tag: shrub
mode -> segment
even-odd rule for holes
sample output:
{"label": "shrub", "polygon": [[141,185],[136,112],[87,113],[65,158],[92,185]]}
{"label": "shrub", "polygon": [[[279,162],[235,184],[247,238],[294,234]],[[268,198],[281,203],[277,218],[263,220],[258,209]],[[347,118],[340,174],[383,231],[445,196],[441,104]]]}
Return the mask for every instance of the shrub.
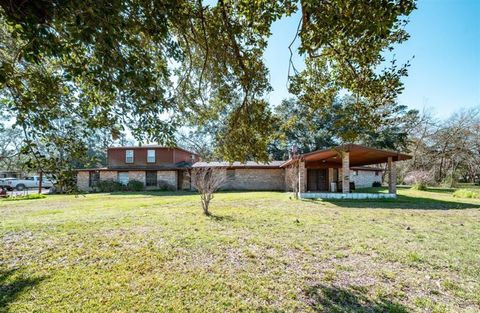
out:
{"label": "shrub", "polygon": [[47,197],[43,194],[30,194],[26,195],[14,196],[6,198],[5,201],[10,201],[25,200],[29,200],[42,199]]}
{"label": "shrub", "polygon": [[412,186],[412,190],[413,189],[421,191],[426,191],[427,189],[427,185],[424,183],[422,183],[418,182],[420,183],[416,183]]}
{"label": "shrub", "polygon": [[136,180],[130,180],[127,185],[127,189],[130,191],[142,191],[144,188],[144,183],[140,181]]}
{"label": "shrub", "polygon": [[173,191],[176,189],[171,184],[166,181],[162,180],[158,180],[158,188],[159,190],[168,191]]}
{"label": "shrub", "polygon": [[480,194],[475,192],[475,191],[467,189],[457,189],[453,194],[454,197],[461,198],[480,198]]}
{"label": "shrub", "polygon": [[446,188],[454,188],[458,186],[458,183],[456,179],[451,175],[449,175],[442,180],[441,185]]}
{"label": "shrub", "polygon": [[382,186],[381,182],[377,181],[376,181],[372,183],[372,187],[382,187]]}
{"label": "shrub", "polygon": [[433,176],[430,172],[426,171],[414,171],[407,173],[403,182],[408,185],[418,185],[416,184],[424,185],[425,187],[434,183]]}
{"label": "shrub", "polygon": [[109,192],[122,191],[126,189],[126,187],[120,183],[112,180],[102,180],[97,183],[94,188],[99,190],[101,192]]}

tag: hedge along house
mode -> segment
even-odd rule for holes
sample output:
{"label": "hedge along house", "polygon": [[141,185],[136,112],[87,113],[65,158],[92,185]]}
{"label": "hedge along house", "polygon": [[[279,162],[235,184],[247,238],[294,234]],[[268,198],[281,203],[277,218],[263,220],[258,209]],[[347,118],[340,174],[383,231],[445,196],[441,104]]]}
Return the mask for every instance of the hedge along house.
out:
{"label": "hedge along house", "polygon": [[[282,166],[287,171],[287,177],[292,170],[297,176],[299,198],[343,199],[389,198],[396,198],[396,162],[411,159],[411,156],[397,152],[372,148],[354,144],[349,144],[329,149],[316,151],[300,155],[285,162]],[[383,163],[387,163],[388,179],[388,193],[351,193],[351,187],[356,185],[351,183],[359,180],[359,170],[366,171],[367,168],[377,176],[380,169],[376,169],[369,167],[364,167]],[[363,173],[360,179],[366,179]]]}
{"label": "hedge along house", "polygon": [[192,164],[199,160],[199,156],[192,152],[177,147],[171,148],[156,146],[141,146],[137,147],[112,147],[107,149],[107,167],[103,168],[77,169],[77,186],[79,190],[86,191],[90,191],[94,190],[94,186],[100,181],[114,181],[119,182],[125,185],[130,181],[134,180],[142,182],[146,189],[166,189],[171,190],[186,189],[190,189],[190,182],[187,173]]}

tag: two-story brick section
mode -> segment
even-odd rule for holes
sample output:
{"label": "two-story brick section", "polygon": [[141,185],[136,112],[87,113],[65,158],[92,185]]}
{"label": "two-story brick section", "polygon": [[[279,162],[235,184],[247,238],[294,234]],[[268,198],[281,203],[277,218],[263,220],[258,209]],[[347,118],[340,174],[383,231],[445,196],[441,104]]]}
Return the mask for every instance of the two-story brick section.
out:
{"label": "two-story brick section", "polygon": [[180,189],[189,189],[190,185],[188,179],[186,179],[186,169],[190,168],[193,163],[199,161],[199,156],[192,152],[177,147],[173,148],[169,148],[158,146],[134,146],[130,147],[112,147],[107,149],[107,167],[103,168],[85,169],[79,169],[77,176],[77,185],[80,190],[90,190],[99,180],[111,180],[126,184],[131,180],[136,180],[142,182],[147,189],[151,189],[166,188],[175,190]]}
{"label": "two-story brick section", "polygon": [[[128,147],[107,148],[108,164],[106,168],[78,170],[77,183],[80,190],[89,191],[99,180],[111,180],[126,184],[131,180],[141,181],[147,189],[191,189],[191,185],[188,172],[191,168],[218,167],[224,171],[227,179],[223,189],[252,190],[285,190],[289,188],[287,181],[291,180],[291,171],[295,169],[295,175],[298,179],[298,190],[302,197],[340,198],[361,198],[359,194],[349,195],[352,188],[372,187],[372,183],[381,183],[383,168],[373,166],[380,163],[387,164],[389,182],[389,192],[377,196],[382,197],[396,197],[396,171],[395,162],[410,159],[410,156],[398,152],[372,148],[354,144],[345,145],[298,155],[294,158],[286,161],[273,161],[266,163],[261,163],[249,161],[245,163],[235,162],[231,163],[223,162],[200,162],[198,154],[179,148],[168,148],[156,146]],[[368,193],[362,197],[371,197]]]}

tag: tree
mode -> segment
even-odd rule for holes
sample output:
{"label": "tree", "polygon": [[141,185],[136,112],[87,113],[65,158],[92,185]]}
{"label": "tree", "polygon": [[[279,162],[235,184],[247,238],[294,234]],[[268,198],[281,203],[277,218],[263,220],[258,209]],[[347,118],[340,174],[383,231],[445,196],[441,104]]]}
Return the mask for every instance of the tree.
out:
{"label": "tree", "polygon": [[226,173],[225,168],[213,167],[195,167],[190,171],[192,186],[197,190],[200,195],[202,206],[203,211],[206,216],[210,216],[211,214],[209,210],[210,201],[214,198],[214,194],[218,189],[222,187],[226,181]]}
{"label": "tree", "polygon": [[448,187],[454,187],[459,180],[467,182],[475,182],[480,173],[480,151],[478,130],[480,126],[480,112],[478,109],[462,110],[454,114],[446,120],[435,120],[428,112],[424,112],[420,117],[410,133],[410,148],[413,157],[412,160],[400,164],[399,172],[406,177],[411,176],[417,172],[428,172],[432,177],[433,182],[437,184],[442,184]]}
{"label": "tree", "polygon": [[293,192],[295,200],[296,199],[298,199],[299,195],[298,196],[299,190],[299,170],[300,172],[299,163],[299,159],[295,157],[294,157],[291,162],[285,169],[285,182],[286,180],[287,191],[289,191]]}
{"label": "tree", "polygon": [[[302,16],[299,27],[300,52],[307,56],[307,71],[296,76],[293,89],[295,94],[310,94],[307,86],[319,81],[322,92],[313,102],[306,101],[310,96],[303,97],[302,103],[315,108],[321,103],[320,99],[344,89],[353,94],[366,119],[370,110],[392,101],[402,88],[399,77],[406,74],[406,68],[393,65],[387,70],[378,72],[377,67],[383,60],[382,54],[409,37],[403,29],[406,18],[415,7],[414,0],[359,1],[325,0],[280,1],[258,0],[233,1],[223,0],[208,5],[199,0],[161,1],[133,0],[95,1],[69,1],[44,0],[40,1],[0,1],[0,101],[4,109],[14,114],[16,125],[29,135],[24,144],[29,154],[41,153],[40,144],[55,137],[42,135],[58,131],[59,120],[74,123],[76,140],[79,144],[95,130],[108,133],[114,138],[128,128],[136,140],[157,142],[168,145],[174,145],[175,131],[188,119],[194,126],[213,121],[221,126],[212,135],[220,153],[226,160],[268,159],[267,147],[270,140],[272,117],[263,99],[270,88],[267,69],[262,59],[273,22],[300,9]],[[55,145],[67,149],[76,149],[79,145]]]}
{"label": "tree", "polygon": [[413,123],[417,122],[418,114],[417,110],[407,110],[405,106],[390,105],[390,111],[382,110],[382,124],[374,129],[367,121],[363,122],[351,98],[345,97],[343,98],[335,98],[327,111],[322,108],[314,111],[306,104],[302,104],[300,100],[293,98],[284,101],[275,108],[275,115],[278,120],[276,127],[278,134],[277,138],[269,145],[269,151],[276,159],[289,159],[288,153],[289,147],[296,146],[301,153],[305,153],[341,144],[345,142],[362,144],[373,147],[407,152],[409,143],[408,138]]}

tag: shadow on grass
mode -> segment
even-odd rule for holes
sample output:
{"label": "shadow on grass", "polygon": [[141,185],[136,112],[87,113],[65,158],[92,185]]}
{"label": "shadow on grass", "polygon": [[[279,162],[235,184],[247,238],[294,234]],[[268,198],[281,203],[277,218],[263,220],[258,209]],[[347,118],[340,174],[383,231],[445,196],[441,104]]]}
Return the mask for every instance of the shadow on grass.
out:
{"label": "shadow on grass", "polygon": [[210,213],[207,217],[215,221],[219,221],[218,222],[224,221],[229,222],[234,221],[234,219],[233,217],[229,215],[224,216],[213,214],[215,213]]}
{"label": "shadow on grass", "polygon": [[22,293],[36,285],[45,278],[33,278],[25,277],[22,275],[15,275],[16,270],[9,270],[7,271],[0,271],[0,312],[5,312],[9,304],[11,303]]}
{"label": "shadow on grass", "polygon": [[405,313],[409,312],[408,308],[401,304],[392,302],[386,299],[382,299],[374,301],[365,296],[368,291],[366,287],[351,286],[347,288],[333,287],[322,285],[316,285],[308,288],[305,292],[309,306],[316,312],[345,312],[350,313],[357,312],[378,312],[401,313]]}
{"label": "shadow on grass", "polygon": [[321,200],[307,199],[301,200],[316,203],[330,203],[336,205],[334,206],[349,208],[380,208],[403,209],[432,210],[468,209],[476,208],[480,208],[480,204],[476,204],[467,202],[458,202],[441,200],[429,198],[415,197],[401,195],[397,195],[397,199],[325,199]]}

